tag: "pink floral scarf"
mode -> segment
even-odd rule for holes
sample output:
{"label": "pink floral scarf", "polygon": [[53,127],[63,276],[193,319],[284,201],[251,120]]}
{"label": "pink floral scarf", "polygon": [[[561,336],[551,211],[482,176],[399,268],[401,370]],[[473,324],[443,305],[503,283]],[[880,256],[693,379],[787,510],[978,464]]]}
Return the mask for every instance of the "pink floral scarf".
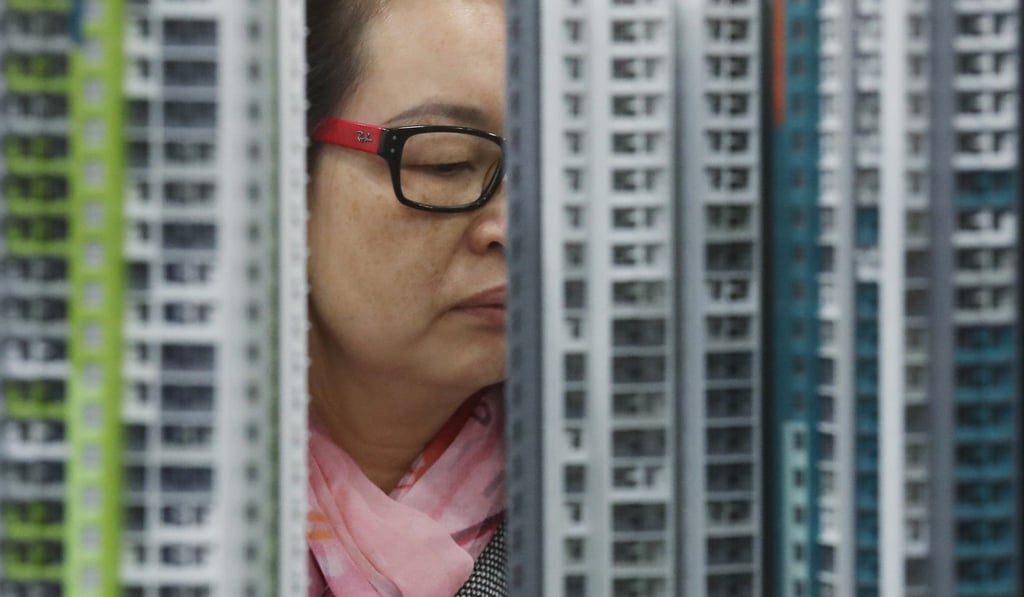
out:
{"label": "pink floral scarf", "polygon": [[338,448],[314,422],[309,430],[308,543],[310,550],[310,597],[333,596],[446,597],[454,595],[470,576],[474,562],[490,540],[502,518],[504,507],[504,468],[502,392],[500,386],[492,386],[469,398],[425,449],[389,496],[371,482],[345,452]]}

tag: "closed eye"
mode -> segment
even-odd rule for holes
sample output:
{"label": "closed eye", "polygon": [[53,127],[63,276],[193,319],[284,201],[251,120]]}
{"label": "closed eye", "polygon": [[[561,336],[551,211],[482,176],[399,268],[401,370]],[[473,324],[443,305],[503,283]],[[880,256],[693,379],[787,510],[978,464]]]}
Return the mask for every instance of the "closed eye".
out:
{"label": "closed eye", "polygon": [[461,174],[474,171],[475,167],[471,162],[462,161],[460,162],[448,162],[407,166],[412,169],[427,174],[438,176],[449,176]]}

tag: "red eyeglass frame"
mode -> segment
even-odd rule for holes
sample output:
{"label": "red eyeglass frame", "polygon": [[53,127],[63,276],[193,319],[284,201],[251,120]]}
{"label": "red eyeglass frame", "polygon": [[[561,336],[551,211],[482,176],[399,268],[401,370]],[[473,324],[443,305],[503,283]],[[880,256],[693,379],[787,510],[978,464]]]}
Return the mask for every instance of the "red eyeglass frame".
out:
{"label": "red eyeglass frame", "polygon": [[[318,125],[311,135],[311,140],[378,155],[388,163],[395,195],[402,204],[412,208],[439,213],[453,213],[469,211],[480,208],[489,201],[501,185],[505,168],[504,148],[505,140],[502,136],[475,128],[443,125],[413,125],[390,128],[328,117]],[[497,144],[501,150],[499,164],[493,177],[484,188],[479,198],[471,203],[453,206],[441,206],[417,202],[405,196],[401,187],[401,158],[406,141],[414,135],[437,132],[460,133],[487,139]]]}

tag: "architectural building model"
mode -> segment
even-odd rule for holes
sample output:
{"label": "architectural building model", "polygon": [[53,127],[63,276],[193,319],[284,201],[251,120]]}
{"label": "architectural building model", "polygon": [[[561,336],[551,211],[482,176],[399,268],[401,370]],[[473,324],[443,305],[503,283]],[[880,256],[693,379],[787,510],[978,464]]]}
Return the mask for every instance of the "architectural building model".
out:
{"label": "architectural building model", "polygon": [[275,595],[304,587],[304,291],[304,153],[282,151],[289,144],[303,146],[303,8],[288,2],[151,2],[17,0],[0,3],[0,137],[3,141],[0,266],[0,595],[138,596]]}
{"label": "architectural building model", "polygon": [[1020,5],[1017,1],[735,0],[627,0],[539,2],[510,3],[511,280],[509,414],[511,575],[518,595],[834,596],[1021,595],[1021,298]]}

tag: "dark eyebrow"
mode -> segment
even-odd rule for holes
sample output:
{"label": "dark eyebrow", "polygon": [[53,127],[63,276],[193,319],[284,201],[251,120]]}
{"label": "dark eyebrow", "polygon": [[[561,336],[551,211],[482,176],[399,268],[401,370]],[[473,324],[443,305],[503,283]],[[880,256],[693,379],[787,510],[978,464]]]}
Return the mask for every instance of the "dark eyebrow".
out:
{"label": "dark eyebrow", "polygon": [[384,127],[402,124],[412,124],[412,121],[426,117],[439,117],[457,122],[464,125],[484,129],[489,120],[483,111],[478,108],[469,105],[440,102],[428,102],[410,108],[394,116],[384,123]]}

